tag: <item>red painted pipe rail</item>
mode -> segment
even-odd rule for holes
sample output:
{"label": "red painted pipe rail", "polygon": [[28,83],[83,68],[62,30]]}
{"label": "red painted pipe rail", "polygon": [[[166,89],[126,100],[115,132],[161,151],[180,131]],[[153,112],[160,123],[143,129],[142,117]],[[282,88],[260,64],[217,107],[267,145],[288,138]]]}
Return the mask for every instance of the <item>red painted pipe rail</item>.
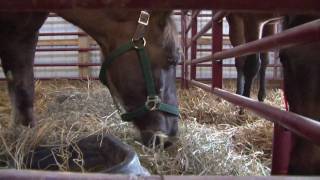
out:
{"label": "red painted pipe rail", "polygon": [[194,11],[191,17],[191,19],[188,25],[187,24],[186,33],[189,32],[189,31],[191,28],[195,20],[199,15],[200,14],[200,10],[195,10],[197,11]]}
{"label": "red painted pipe rail", "polygon": [[320,41],[320,20],[316,20],[311,22],[310,22],[294,28],[289,29],[280,33],[270,36],[261,39],[237,46],[231,49],[215,53],[211,55],[203,57],[196,59],[188,60],[185,64],[190,64],[208,62],[214,60],[220,60],[228,58],[241,56],[267,51],[271,49],[291,47],[300,44],[308,43],[316,41]]}
{"label": "red painted pipe rail", "polygon": [[222,20],[227,14],[228,13],[224,11],[220,11],[215,14],[214,15],[210,21],[208,21],[204,27],[194,36],[191,38],[191,42],[188,43],[186,47],[190,47],[192,42],[197,40],[202,36],[210,29],[212,28],[212,23],[215,22]]}
{"label": "red painted pipe rail", "polygon": [[155,175],[149,176],[122,175],[107,174],[97,173],[81,173],[63,172],[41,171],[23,170],[17,171],[19,170],[6,170],[2,169],[4,170],[0,170],[0,179],[7,180],[7,179],[14,180],[30,179],[37,180],[42,180],[46,179],[55,180],[133,180],[131,179],[140,180],[316,180],[318,177],[306,177],[298,176],[300,177],[288,176],[271,176],[267,177],[263,176],[249,176],[245,177],[237,176],[239,177],[231,176],[164,176]]}
{"label": "red painted pipe rail", "polygon": [[[212,79],[213,78],[197,78],[193,80],[198,81],[203,83],[205,82],[207,83],[211,83]],[[280,78],[275,78],[271,77],[273,78],[266,78],[266,80],[271,81],[278,83],[282,83],[281,82],[279,82],[283,80]],[[225,77],[224,80],[236,80],[236,77],[232,78],[234,77],[228,77],[230,78],[226,77],[228,78]],[[181,77],[177,77],[178,81],[180,78]],[[281,85],[277,86],[277,87],[281,87],[279,86]]]}
{"label": "red painted pipe rail", "polygon": [[190,0],[118,0],[9,0],[3,0],[0,4],[0,10],[18,11],[35,10],[44,10],[67,9],[78,7],[87,8],[120,8],[149,9],[211,9],[234,10],[250,10],[257,11],[261,10],[265,11],[300,12],[308,13],[312,12],[317,13],[320,11],[320,5],[319,0],[272,0],[196,0],[198,1]]}
{"label": "red painted pipe rail", "polygon": [[192,40],[187,44],[187,47],[190,47],[192,42],[197,40],[198,39],[213,26],[212,25],[213,20],[211,18],[211,20],[207,22],[205,26],[194,36],[190,39]]}
{"label": "red painted pipe rail", "polygon": [[[281,64],[268,64],[267,67],[273,68],[282,67]],[[210,64],[197,64],[197,67],[212,67],[212,65]],[[221,66],[226,67],[231,67],[235,68],[235,64],[224,64]],[[178,63],[180,64],[176,64],[178,65],[182,65],[182,63]]]}
{"label": "red painted pipe rail", "polygon": [[195,41],[201,37],[203,35],[211,28],[212,28],[212,23],[215,22],[222,20],[227,14],[227,12],[221,11],[220,11],[215,14],[214,15],[210,21],[208,21],[206,25],[193,37],[192,37],[191,41]]}
{"label": "red painted pipe rail", "polygon": [[211,92],[216,95],[234,104],[247,108],[268,120],[278,124],[296,134],[309,140],[318,145],[320,145],[320,122],[311,119],[291,112],[285,111],[269,105],[259,102],[255,100],[231,93],[221,89],[217,88],[212,89],[209,85],[199,82],[191,80],[190,83],[207,91]]}

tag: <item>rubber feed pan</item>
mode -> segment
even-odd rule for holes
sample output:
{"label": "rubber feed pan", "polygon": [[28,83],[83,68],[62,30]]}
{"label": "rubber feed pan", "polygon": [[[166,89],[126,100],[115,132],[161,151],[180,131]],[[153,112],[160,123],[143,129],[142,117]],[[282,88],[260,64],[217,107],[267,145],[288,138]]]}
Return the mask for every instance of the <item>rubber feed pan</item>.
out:
{"label": "rubber feed pan", "polygon": [[46,147],[37,147],[34,151],[29,153],[25,159],[28,169],[49,170],[57,171],[61,165],[69,167],[68,169],[73,172],[84,170],[87,172],[94,172],[118,174],[130,174],[146,176],[151,174],[143,167],[141,165],[138,157],[131,147],[123,143],[118,139],[109,135],[103,137],[94,135],[81,140],[75,144],[68,147],[63,152],[61,147],[56,146]]}

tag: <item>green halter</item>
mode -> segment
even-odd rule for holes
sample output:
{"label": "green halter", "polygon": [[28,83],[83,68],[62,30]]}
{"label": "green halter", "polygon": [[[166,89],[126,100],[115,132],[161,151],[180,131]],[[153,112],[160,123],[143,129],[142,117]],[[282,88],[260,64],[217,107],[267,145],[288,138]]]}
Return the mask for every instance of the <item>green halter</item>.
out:
{"label": "green halter", "polygon": [[[146,43],[144,36],[140,37],[145,33],[136,33],[134,34],[140,34],[138,39],[134,38],[127,43],[121,46],[112,52],[103,63],[100,70],[99,79],[104,85],[109,86],[106,78],[106,74],[107,70],[116,59],[118,57],[130,51],[136,51],[139,58],[140,65],[142,70],[144,79],[146,84],[147,94],[147,99],[145,104],[133,111],[126,113],[122,114],[121,117],[123,121],[130,121],[135,118],[140,117],[151,111],[160,111],[165,112],[171,114],[175,116],[179,116],[179,111],[177,107],[169,104],[162,103],[160,97],[156,93],[156,91],[151,69],[150,61],[145,49]],[[141,17],[142,13],[147,13],[144,11],[142,11],[139,20],[139,25],[144,25],[145,27],[148,23],[148,20],[141,24]],[[136,29],[144,29],[140,27]]]}

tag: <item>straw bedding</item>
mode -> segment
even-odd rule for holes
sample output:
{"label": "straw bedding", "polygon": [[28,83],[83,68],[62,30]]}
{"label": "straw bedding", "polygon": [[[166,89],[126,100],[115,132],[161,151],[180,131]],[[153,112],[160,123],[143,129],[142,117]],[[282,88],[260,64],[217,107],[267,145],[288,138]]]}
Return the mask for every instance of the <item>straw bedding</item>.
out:
{"label": "straw bedding", "polygon": [[[272,130],[272,124],[247,111],[242,115],[238,114],[238,108],[199,89],[195,88],[188,90],[179,90],[181,116],[179,140],[176,145],[166,150],[158,150],[142,146],[138,141],[139,134],[130,123],[122,122],[113,104],[108,90],[98,82],[92,81],[85,82],[75,81],[52,81],[48,82],[37,82],[36,89],[35,113],[39,123],[34,129],[20,127],[9,129],[8,125],[10,120],[10,105],[5,85],[0,85],[0,168],[13,168],[22,169],[27,168],[22,160],[24,155],[39,145],[60,145],[59,154],[68,161],[69,156],[66,152],[66,147],[83,138],[93,134],[112,134],[120,138],[136,150],[143,165],[153,174],[208,175],[270,175],[270,169]],[[267,102],[279,107],[282,103],[280,90],[268,90]],[[67,163],[59,163],[60,170],[67,171],[68,167]],[[75,160],[81,168],[83,164],[81,156]]]}

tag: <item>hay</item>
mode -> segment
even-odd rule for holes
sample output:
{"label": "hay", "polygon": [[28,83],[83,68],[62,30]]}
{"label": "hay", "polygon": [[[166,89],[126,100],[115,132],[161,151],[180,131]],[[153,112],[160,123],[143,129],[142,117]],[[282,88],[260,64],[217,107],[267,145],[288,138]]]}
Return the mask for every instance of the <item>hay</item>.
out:
{"label": "hay", "polygon": [[[113,134],[135,148],[143,165],[153,174],[233,175],[270,175],[270,167],[272,124],[261,119],[248,112],[241,116],[237,114],[238,108],[199,89],[179,90],[181,115],[179,140],[175,146],[167,150],[159,150],[146,148],[137,141],[138,134],[131,124],[121,121],[107,89],[98,82],[58,81],[38,82],[36,86],[36,111],[39,123],[34,129],[20,128],[13,130],[6,130],[10,116],[10,111],[8,99],[5,92],[0,94],[0,115],[1,119],[0,126],[0,168],[13,168],[22,169],[27,167],[22,161],[23,156],[39,145],[58,145],[62,148],[57,150],[66,162],[69,156],[65,147],[72,145],[77,141],[92,134]],[[272,91],[269,97],[280,97],[280,91]],[[67,163],[61,163],[60,170],[64,171],[68,170]],[[82,166],[82,160],[80,156],[76,161]],[[281,99],[268,101],[281,103]],[[1,86],[1,92],[6,91]]]}

